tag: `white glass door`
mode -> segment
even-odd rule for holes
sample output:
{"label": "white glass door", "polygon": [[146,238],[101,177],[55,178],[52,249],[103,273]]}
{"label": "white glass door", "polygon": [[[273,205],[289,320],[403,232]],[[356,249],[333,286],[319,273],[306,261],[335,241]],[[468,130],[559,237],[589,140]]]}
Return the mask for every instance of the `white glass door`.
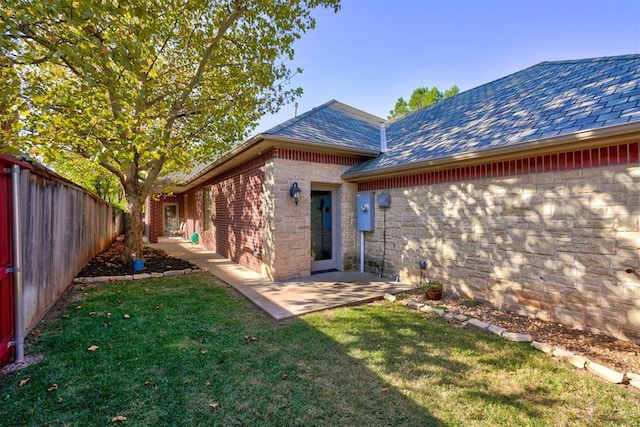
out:
{"label": "white glass door", "polygon": [[311,258],[311,272],[336,269],[337,265],[336,242],[336,217],[335,190],[328,189],[324,190],[319,189],[317,190],[311,189],[311,195],[310,218],[311,224],[310,228]]}

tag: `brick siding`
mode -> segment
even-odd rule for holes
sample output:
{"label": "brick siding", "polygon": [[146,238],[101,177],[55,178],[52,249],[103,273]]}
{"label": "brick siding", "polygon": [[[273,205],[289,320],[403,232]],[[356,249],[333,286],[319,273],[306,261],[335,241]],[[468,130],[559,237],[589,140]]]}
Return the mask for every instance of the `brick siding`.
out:
{"label": "brick siding", "polygon": [[183,199],[182,195],[153,195],[150,199],[148,206],[151,212],[144,217],[149,219],[149,241],[152,243],[158,243],[158,237],[163,235],[163,214],[162,209],[164,203],[174,203],[178,204],[178,208],[179,224],[184,221],[185,215]]}
{"label": "brick siding", "polygon": [[390,193],[393,202],[389,210],[376,212],[376,230],[366,234],[366,265],[373,271],[380,270],[384,250],[383,223],[386,219],[386,250],[383,269],[387,273],[417,282],[420,276],[418,261],[427,260],[427,277],[443,280],[449,292],[488,301],[498,306],[532,316],[640,342],[640,166],[638,162],[638,142],[568,152],[368,182],[358,186],[360,190],[376,189]]}
{"label": "brick siding", "polygon": [[[235,169],[214,178],[204,186],[184,194],[186,208],[187,236],[198,233],[200,244],[213,251],[255,271],[261,271],[263,244],[262,232],[264,221],[262,212],[265,163],[273,154],[268,152]],[[209,219],[205,219],[205,193],[209,198]]]}

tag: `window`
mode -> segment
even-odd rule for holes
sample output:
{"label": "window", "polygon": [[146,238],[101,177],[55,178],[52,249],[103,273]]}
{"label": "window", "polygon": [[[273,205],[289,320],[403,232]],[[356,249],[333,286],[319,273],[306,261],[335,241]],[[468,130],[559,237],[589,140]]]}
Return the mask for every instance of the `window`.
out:
{"label": "window", "polygon": [[211,197],[209,188],[205,188],[203,191],[203,214],[204,218],[203,225],[203,231],[208,231],[211,227]]}

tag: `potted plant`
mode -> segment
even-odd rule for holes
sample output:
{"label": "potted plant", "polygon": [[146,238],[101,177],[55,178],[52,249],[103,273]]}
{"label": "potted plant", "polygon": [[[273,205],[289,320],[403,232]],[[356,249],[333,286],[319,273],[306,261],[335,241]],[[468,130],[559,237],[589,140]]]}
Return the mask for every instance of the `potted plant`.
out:
{"label": "potted plant", "polygon": [[438,300],[442,299],[443,295],[443,287],[442,283],[436,280],[430,280],[421,284],[421,288],[424,290],[426,298],[430,300]]}

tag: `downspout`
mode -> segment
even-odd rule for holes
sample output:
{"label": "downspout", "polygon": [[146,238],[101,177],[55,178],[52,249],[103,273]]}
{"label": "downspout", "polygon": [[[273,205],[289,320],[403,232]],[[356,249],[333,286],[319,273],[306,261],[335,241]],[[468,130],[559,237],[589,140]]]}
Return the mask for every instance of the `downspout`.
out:
{"label": "downspout", "polygon": [[365,272],[365,265],[364,261],[365,251],[365,240],[364,231],[360,231],[360,272],[363,273]]}
{"label": "downspout", "polygon": [[15,363],[24,363],[24,332],[23,287],[22,262],[21,225],[21,215],[19,191],[20,187],[20,176],[21,170],[19,165],[12,165],[12,231],[13,239],[12,246],[13,258],[14,306],[14,327],[15,357]]}

